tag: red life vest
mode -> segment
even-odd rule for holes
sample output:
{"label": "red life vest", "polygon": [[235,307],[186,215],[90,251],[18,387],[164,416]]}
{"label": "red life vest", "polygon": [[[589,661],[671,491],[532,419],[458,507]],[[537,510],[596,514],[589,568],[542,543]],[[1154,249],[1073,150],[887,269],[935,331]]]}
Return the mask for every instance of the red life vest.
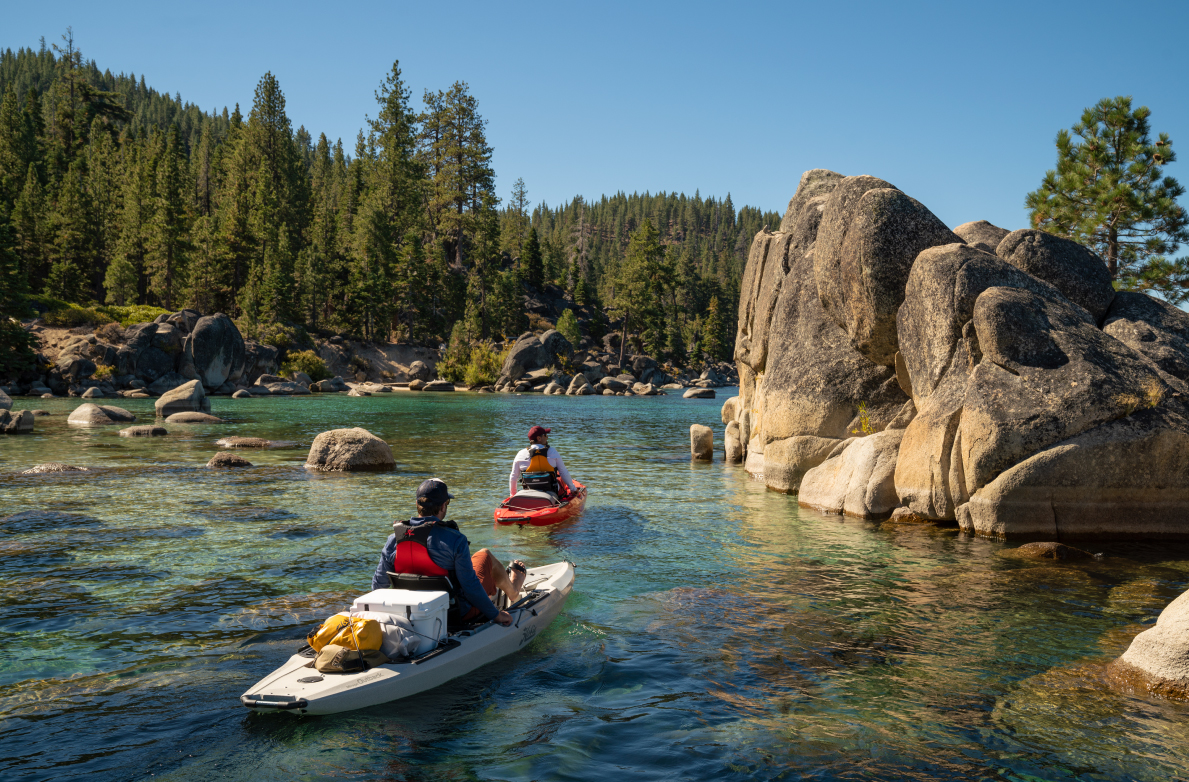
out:
{"label": "red life vest", "polygon": [[413,527],[404,522],[396,522],[394,526],[394,532],[398,537],[392,569],[393,573],[429,576],[452,576],[451,572],[435,564],[430,557],[427,548],[428,536],[437,522],[427,522]]}

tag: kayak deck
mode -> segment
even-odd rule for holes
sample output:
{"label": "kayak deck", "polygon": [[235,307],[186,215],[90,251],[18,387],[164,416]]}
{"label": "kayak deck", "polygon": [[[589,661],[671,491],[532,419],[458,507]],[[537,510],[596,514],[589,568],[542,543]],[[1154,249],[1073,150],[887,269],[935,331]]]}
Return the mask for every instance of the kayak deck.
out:
{"label": "kayak deck", "polygon": [[522,525],[543,526],[558,523],[582,513],[587,496],[587,489],[582,483],[575,481],[575,485],[578,489],[577,493],[566,501],[548,503],[541,501],[540,497],[551,497],[540,492],[520,492],[505,499],[495,511],[494,518],[497,523],[503,525],[517,524]]}
{"label": "kayak deck", "polygon": [[347,673],[321,673],[313,667],[313,649],[305,648],[242,695],[241,704],[255,711],[306,714],[330,714],[386,703],[431,689],[516,651],[531,642],[560,612],[573,585],[574,571],[572,563],[562,562],[530,569],[518,601],[506,609],[513,617],[513,624],[505,628],[491,621],[452,634],[435,649],[417,657],[398,660],[362,671]]}

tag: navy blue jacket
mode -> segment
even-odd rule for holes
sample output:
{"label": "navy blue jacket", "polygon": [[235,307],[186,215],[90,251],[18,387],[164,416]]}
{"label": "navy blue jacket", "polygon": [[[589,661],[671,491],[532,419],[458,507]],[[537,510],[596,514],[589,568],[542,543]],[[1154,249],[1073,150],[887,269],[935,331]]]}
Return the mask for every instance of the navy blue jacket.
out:
{"label": "navy blue jacket", "polygon": [[[435,526],[428,536],[426,548],[430,558],[437,566],[454,573],[461,593],[456,602],[459,611],[463,616],[475,605],[488,620],[494,619],[499,613],[479,581],[472,564],[468,540],[461,532],[442,526]],[[373,577],[372,589],[390,588],[387,572],[393,569],[397,543],[395,534],[388,537]],[[412,518],[408,523],[412,527],[431,521],[441,521],[436,516]]]}

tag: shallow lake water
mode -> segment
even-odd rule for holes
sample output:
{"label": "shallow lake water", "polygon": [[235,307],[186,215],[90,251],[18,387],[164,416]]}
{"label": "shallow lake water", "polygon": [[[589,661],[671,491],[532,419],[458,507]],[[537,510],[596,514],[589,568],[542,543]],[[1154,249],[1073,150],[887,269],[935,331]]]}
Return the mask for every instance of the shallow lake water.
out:
{"label": "shallow lake water", "polygon": [[[1102,668],[1189,583],[1189,549],[1164,545],[1097,545],[1106,558],[1088,563],[1026,562],[1003,556],[1006,545],[945,528],[866,522],[809,512],[721,461],[721,389],[717,400],[394,393],[390,395],[212,400],[225,425],[172,426],[166,438],[120,438],[117,426],[76,430],[64,420],[79,400],[27,400],[51,412],[30,436],[0,438],[0,625],[7,644],[0,659],[0,777],[4,779],[393,779],[1123,779],[1189,778],[1189,705],[1110,691]],[[237,697],[301,646],[307,630],[366,590],[392,520],[412,515],[415,486],[430,475],[444,478],[457,498],[450,510],[476,549],[542,564],[568,558],[577,564],[577,583],[562,615],[524,650],[429,693],[367,710],[326,717],[251,714]],[[584,516],[553,528],[496,528],[490,513],[506,493],[509,463],[533,423],[547,424],[573,475],[591,488]],[[399,469],[387,474],[318,475],[302,469],[308,445],[321,430],[362,425],[391,444]],[[245,471],[206,471],[217,438],[232,434],[300,441],[299,450],[238,451],[257,466]],[[689,424],[712,425],[719,454],[712,465],[689,462]],[[91,473],[23,476],[19,471],[46,460],[91,467]],[[152,420],[152,402],[125,400],[142,424]]]}

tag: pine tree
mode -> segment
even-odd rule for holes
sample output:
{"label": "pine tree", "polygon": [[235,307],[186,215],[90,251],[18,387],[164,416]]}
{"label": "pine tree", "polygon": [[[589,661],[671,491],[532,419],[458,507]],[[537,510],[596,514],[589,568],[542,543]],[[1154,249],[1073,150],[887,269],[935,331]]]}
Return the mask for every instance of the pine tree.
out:
{"label": "pine tree", "polygon": [[25,184],[15,203],[12,215],[12,223],[14,234],[14,250],[20,260],[23,276],[30,288],[38,290],[43,288],[48,272],[46,257],[43,195],[34,164],[29,164]]}
{"label": "pine tree", "polygon": [[25,304],[26,283],[20,257],[15,248],[16,238],[11,225],[7,208],[0,203],[0,375],[31,367],[34,360],[33,347],[36,343],[35,338],[23,329],[16,319],[26,316]]}
{"label": "pine tree", "polygon": [[521,257],[521,267],[525,281],[539,290],[543,287],[546,281],[541,250],[535,227],[529,229]]}
{"label": "pine tree", "polygon": [[[1161,269],[1167,267],[1166,255],[1174,253],[1180,243],[1189,241],[1189,215],[1176,201],[1186,190],[1172,177],[1162,175],[1163,167],[1175,160],[1170,138],[1162,132],[1155,143],[1151,142],[1148,107],[1133,109],[1130,96],[1104,99],[1086,110],[1071,132],[1081,140],[1076,143],[1068,130],[1061,130],[1057,135],[1058,167],[1047,172],[1039,189],[1028,194],[1026,203],[1034,227],[1082,242],[1099,252],[1105,259],[1111,274],[1124,287],[1160,289]],[[1167,293],[1183,299],[1187,292],[1179,284],[1167,284]],[[1189,259],[1180,259],[1181,272],[1189,272]]]}
{"label": "pine tree", "polygon": [[625,258],[616,281],[613,308],[623,319],[619,363],[623,362],[629,329],[633,325],[645,332],[647,340],[651,342],[654,351],[663,346],[664,332],[660,329],[664,315],[663,298],[672,285],[673,271],[670,263],[666,263],[664,247],[660,244],[658,232],[650,219],[646,218],[631,236]]}
{"label": "pine tree", "polygon": [[173,125],[169,130],[162,155],[156,166],[156,196],[146,250],[149,274],[149,290],[165,309],[173,309],[176,296],[180,293],[184,285],[185,262],[189,246],[188,235],[187,186],[183,176],[180,142],[177,125]]}
{"label": "pine tree", "polygon": [[69,302],[86,302],[87,271],[93,258],[93,244],[88,217],[89,205],[83,182],[83,168],[81,162],[71,164],[58,192],[58,201],[51,219],[53,238],[51,253],[52,263],[45,289],[46,293]]}

